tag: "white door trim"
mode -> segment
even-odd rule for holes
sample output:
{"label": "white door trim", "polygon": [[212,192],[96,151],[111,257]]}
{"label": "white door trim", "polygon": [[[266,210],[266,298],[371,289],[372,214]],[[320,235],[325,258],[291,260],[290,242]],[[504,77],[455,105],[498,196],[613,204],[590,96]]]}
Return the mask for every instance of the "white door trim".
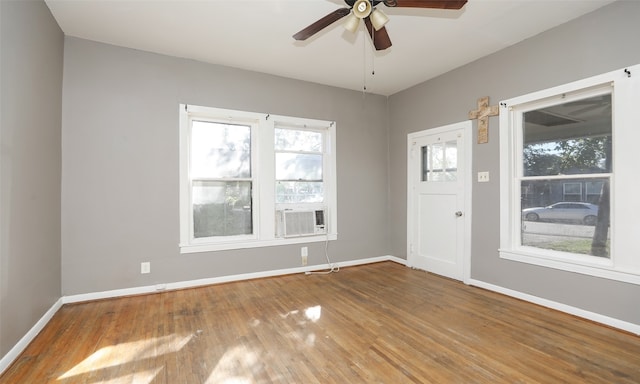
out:
{"label": "white door trim", "polygon": [[412,267],[411,250],[414,227],[412,215],[415,211],[412,193],[413,191],[413,182],[412,175],[415,175],[412,163],[412,155],[411,150],[413,141],[420,137],[442,133],[462,129],[464,133],[463,147],[464,155],[463,166],[465,167],[464,194],[464,198],[465,211],[462,218],[464,222],[463,269],[463,282],[470,285],[471,277],[471,244],[472,202],[472,187],[473,181],[472,158],[473,124],[470,120],[416,132],[409,133],[407,137],[407,264]]}

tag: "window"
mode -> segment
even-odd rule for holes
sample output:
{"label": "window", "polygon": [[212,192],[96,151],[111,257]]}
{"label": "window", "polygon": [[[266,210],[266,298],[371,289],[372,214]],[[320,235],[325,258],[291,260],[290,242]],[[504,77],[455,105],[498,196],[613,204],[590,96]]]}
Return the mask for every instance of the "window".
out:
{"label": "window", "polygon": [[[254,247],[337,239],[335,159],[335,126],[333,122],[185,105],[180,105],[180,202],[181,252],[185,253]],[[284,213],[302,213],[299,220],[312,220],[322,226],[322,231],[303,231],[295,238],[285,238],[286,231],[279,228]]]}
{"label": "window", "polygon": [[625,187],[636,178],[629,162],[635,152],[640,135],[636,133],[640,121],[634,113],[634,106],[640,102],[640,88],[636,77],[630,76],[631,70],[640,72],[640,68],[636,66],[501,102],[500,128],[501,144],[501,257],[513,260],[636,283],[640,283],[640,247],[622,235],[629,225],[637,227],[636,220],[628,212],[631,206],[640,208],[637,197]]}
{"label": "window", "polygon": [[275,132],[275,156],[276,178],[276,200],[277,204],[320,203],[324,202],[323,163],[324,141],[322,132],[285,127],[276,127]]}
{"label": "window", "polygon": [[432,144],[422,147],[422,181],[434,181],[432,182],[445,181],[449,182],[457,180],[457,140],[453,140],[445,142]]}
{"label": "window", "polygon": [[252,194],[253,180],[252,176],[251,125],[229,124],[195,119],[191,121],[190,160],[190,186],[193,211],[193,238],[200,238],[253,235]]}

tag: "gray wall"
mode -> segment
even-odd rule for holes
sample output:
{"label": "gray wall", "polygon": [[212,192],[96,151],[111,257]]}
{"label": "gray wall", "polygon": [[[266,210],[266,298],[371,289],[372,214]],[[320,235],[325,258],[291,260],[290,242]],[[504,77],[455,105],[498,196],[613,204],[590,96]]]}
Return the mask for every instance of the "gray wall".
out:
{"label": "gray wall", "polygon": [[[112,46],[70,37],[65,40],[63,110],[62,263],[63,294],[68,295],[279,269],[300,267],[300,245],[180,255],[179,251],[178,108],[180,103],[337,121],[338,240],[329,244],[331,261],[343,261],[389,255],[387,200],[387,149],[386,98],[309,83]],[[325,263],[323,244],[315,243],[309,246],[309,265]],[[151,274],[140,275],[141,261],[151,261]]]}
{"label": "gray wall", "polygon": [[[299,266],[299,245],[183,255],[178,251],[178,102],[338,121],[338,171],[339,239],[328,247],[333,261],[344,261],[390,254],[406,258],[406,133],[464,120],[480,96],[490,95],[491,103],[640,62],[637,38],[640,33],[640,2],[622,1],[408,90],[386,98],[208,64],[125,49],[69,37],[65,40],[43,2],[0,2],[2,65],[1,69],[0,256],[0,357],[6,353],[61,296]],[[637,286],[498,259],[499,164],[497,118],[490,119],[490,143],[473,147],[473,171],[491,171],[491,183],[474,184],[472,278],[640,324]],[[310,245],[310,264],[325,263],[321,244]],[[152,262],[152,274],[139,275],[140,261]]]}
{"label": "gray wall", "polygon": [[[466,120],[468,111],[475,109],[478,97],[490,96],[491,105],[496,105],[499,101],[617,69],[640,63],[640,45],[637,39],[640,34],[640,1],[620,1],[566,24],[395,95],[389,98],[390,154],[391,254],[406,259],[406,137],[408,133]],[[499,239],[499,123],[497,117],[491,117],[489,143],[478,145],[475,136],[473,151],[473,174],[479,171],[490,171],[491,182],[473,184],[473,205],[471,278],[475,279],[634,323],[640,325],[640,307],[637,303],[640,287],[632,285],[500,259],[498,255]]]}
{"label": "gray wall", "polygon": [[60,200],[61,196],[61,107],[63,59],[63,35],[44,2],[18,2],[0,1],[1,48],[0,175],[0,263],[0,356],[4,356],[61,296]]}

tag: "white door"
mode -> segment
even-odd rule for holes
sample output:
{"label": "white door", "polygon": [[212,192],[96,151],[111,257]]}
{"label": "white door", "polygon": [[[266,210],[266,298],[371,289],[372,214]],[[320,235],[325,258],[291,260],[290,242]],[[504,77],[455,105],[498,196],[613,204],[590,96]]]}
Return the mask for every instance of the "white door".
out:
{"label": "white door", "polygon": [[470,189],[471,184],[468,178],[470,174],[471,147],[470,145],[471,121],[409,134],[408,140],[408,265],[417,268],[455,279],[465,281],[469,278],[470,236]]}

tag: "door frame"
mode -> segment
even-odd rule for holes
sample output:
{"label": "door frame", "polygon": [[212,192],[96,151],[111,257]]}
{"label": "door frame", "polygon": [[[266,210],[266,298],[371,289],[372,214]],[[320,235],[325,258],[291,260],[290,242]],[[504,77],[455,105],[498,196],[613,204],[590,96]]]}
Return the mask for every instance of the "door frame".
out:
{"label": "door frame", "polygon": [[415,260],[413,260],[411,248],[415,237],[414,233],[415,229],[413,224],[414,222],[412,214],[415,213],[413,190],[413,185],[417,180],[415,176],[419,170],[415,170],[415,160],[412,156],[411,148],[413,142],[418,138],[462,129],[464,137],[462,151],[463,149],[464,157],[462,164],[465,168],[463,200],[464,202],[464,210],[462,218],[464,222],[462,269],[463,271],[462,282],[466,284],[470,284],[471,278],[470,274],[471,268],[471,242],[472,204],[472,187],[473,181],[472,158],[473,122],[469,120],[407,134],[407,245],[407,265],[411,267],[415,266]]}

